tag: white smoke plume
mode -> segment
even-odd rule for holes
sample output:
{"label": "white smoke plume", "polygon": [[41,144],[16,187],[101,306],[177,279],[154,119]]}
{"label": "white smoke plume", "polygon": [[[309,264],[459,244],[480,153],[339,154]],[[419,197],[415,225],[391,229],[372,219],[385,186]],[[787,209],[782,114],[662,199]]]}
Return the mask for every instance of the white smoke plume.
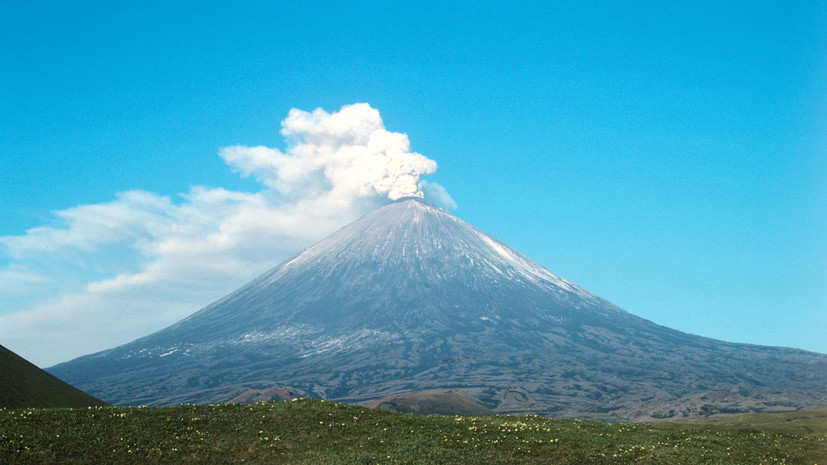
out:
{"label": "white smoke plume", "polygon": [[169,325],[226,294],[324,236],[391,199],[423,195],[448,209],[456,205],[442,187],[419,178],[435,172],[437,163],[411,150],[407,135],[386,131],[378,111],[363,103],[343,107],[339,112],[291,110],[281,126],[288,145],[284,151],[267,147],[232,146],[221,149],[219,155],[242,176],[252,176],[262,184],[260,192],[239,192],[218,188],[196,187],[176,198],[143,191],[123,192],[107,203],[80,206],[56,212],[55,225],[36,227],[22,235],[0,237],[0,300],[6,304],[0,311],[0,341],[7,347],[42,367],[121,344]]}
{"label": "white smoke plume", "polygon": [[406,135],[387,131],[377,110],[366,104],[355,104],[343,107],[338,113],[330,114],[320,108],[310,112],[293,109],[283,122],[281,134],[287,138],[289,145],[285,154],[273,148],[236,146],[223,149],[220,154],[228,164],[232,165],[244,176],[253,176],[272,189],[289,197],[321,194],[342,197],[362,197],[376,194],[385,195],[393,200],[408,196],[422,197],[423,193],[418,184],[420,176],[431,174],[437,169],[436,162],[410,150],[410,144]]}

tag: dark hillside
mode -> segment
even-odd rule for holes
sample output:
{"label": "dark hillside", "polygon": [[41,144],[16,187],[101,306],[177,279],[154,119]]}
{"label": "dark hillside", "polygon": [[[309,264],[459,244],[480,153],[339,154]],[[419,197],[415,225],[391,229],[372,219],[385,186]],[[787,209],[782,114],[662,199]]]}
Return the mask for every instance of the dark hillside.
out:
{"label": "dark hillside", "polygon": [[0,345],[0,407],[10,408],[33,407],[79,407],[108,405],[106,403],[79,390],[67,384],[37,367],[11,351]]}

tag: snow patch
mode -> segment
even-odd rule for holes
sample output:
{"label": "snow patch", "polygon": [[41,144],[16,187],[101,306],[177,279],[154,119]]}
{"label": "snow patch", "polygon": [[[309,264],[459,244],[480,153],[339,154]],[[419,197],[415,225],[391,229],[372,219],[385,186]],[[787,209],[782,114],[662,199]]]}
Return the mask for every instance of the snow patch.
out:
{"label": "snow patch", "polygon": [[178,348],[173,348],[167,352],[164,353],[159,355],[159,357],[165,357],[174,353],[178,351]]}
{"label": "snow patch", "polygon": [[[478,231],[477,235],[483,241],[497,254],[505,260],[506,264],[510,265],[515,271],[530,281],[539,284],[550,284],[557,288],[574,293],[591,300],[596,300],[594,296],[578,286],[552,273],[544,268],[529,261],[522,256],[513,252],[507,247],[493,239],[482,231]],[[504,274],[502,270],[498,267],[486,260],[486,263],[499,274]]]}
{"label": "snow patch", "polygon": [[331,337],[317,340],[312,343],[310,348],[298,356],[304,358],[330,352],[340,352],[356,350],[379,343],[386,344],[399,339],[398,334],[377,330],[360,329],[362,330],[347,334],[341,334]]}

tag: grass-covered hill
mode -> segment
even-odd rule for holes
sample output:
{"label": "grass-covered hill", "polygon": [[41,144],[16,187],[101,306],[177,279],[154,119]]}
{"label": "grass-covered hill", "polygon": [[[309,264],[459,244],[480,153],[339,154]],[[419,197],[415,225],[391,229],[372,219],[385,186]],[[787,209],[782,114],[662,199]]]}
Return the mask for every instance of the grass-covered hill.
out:
{"label": "grass-covered hill", "polygon": [[301,399],[290,402],[159,407],[96,407],[81,409],[0,409],[0,464],[161,464],[201,463],[380,464],[392,463],[423,464],[684,464],[827,464],[827,434],[791,435],[697,429],[687,429],[671,425],[620,424],[572,420],[557,420],[534,416],[457,417],[412,415],[309,399]]}
{"label": "grass-covered hill", "polygon": [[777,413],[761,413],[690,420],[682,422],[675,422],[675,424],[684,427],[709,429],[717,431],[731,431],[764,432],[784,434],[827,434],[827,408],[823,409]]}
{"label": "grass-covered hill", "polygon": [[108,405],[106,403],[71,386],[39,368],[6,348],[0,345],[0,407],[79,407]]}
{"label": "grass-covered hill", "polygon": [[364,404],[368,407],[407,413],[434,415],[483,416],[495,415],[494,411],[459,393],[449,390],[442,391],[400,394]]}

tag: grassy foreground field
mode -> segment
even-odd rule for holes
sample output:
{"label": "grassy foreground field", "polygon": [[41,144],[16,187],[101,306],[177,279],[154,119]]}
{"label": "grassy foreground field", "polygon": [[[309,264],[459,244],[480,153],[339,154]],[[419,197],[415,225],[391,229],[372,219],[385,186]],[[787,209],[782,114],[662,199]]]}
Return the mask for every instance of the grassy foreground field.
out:
{"label": "grassy foreground field", "polygon": [[478,417],[415,416],[304,398],[291,402],[244,405],[186,405],[174,407],[95,407],[84,409],[0,409],[0,464],[37,464],[60,463],[84,464],[225,463],[301,463],[362,464],[385,463],[530,464],[535,463],[574,464],[588,463],[603,464],[827,464],[827,434],[788,435],[747,432],[688,429],[673,425],[622,424],[512,416]]}

